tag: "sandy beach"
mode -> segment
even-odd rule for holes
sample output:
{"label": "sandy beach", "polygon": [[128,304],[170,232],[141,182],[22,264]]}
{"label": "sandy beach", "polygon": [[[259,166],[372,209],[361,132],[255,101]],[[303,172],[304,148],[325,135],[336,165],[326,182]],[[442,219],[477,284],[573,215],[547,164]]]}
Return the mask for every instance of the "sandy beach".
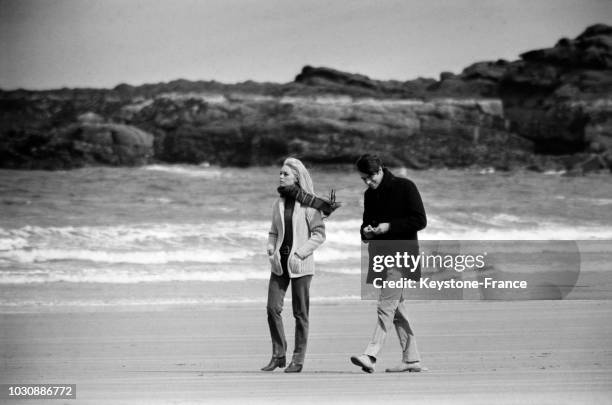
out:
{"label": "sandy beach", "polygon": [[[7,313],[0,315],[0,352],[2,356],[1,379],[3,383],[69,383],[77,385],[77,398],[64,403],[178,403],[366,403],[538,403],[563,404],[612,403],[612,301],[563,301],[492,302],[474,301],[412,301],[413,320],[427,372],[388,374],[383,370],[400,359],[396,334],[389,337],[374,374],[365,374],[349,363],[349,356],[362,351],[372,331],[375,314],[375,302],[312,305],[311,330],[305,369],[301,374],[267,373],[258,371],[269,359],[270,346],[264,308],[261,304],[205,307],[118,308],[75,312],[59,311],[44,313]],[[291,351],[293,322],[289,310],[284,312]]]}
{"label": "sandy beach", "polygon": [[[405,174],[419,179],[430,222],[422,234],[424,240],[553,240],[559,237],[580,242],[580,273],[574,286],[566,301],[411,301],[411,318],[427,373],[386,374],[384,370],[400,360],[399,340],[392,331],[373,374],[365,374],[348,360],[365,349],[376,322],[376,302],[359,300],[361,199],[364,184],[344,170],[320,170],[315,174],[321,190],[337,187],[346,205],[328,222],[326,243],[316,252],[317,274],[311,290],[310,338],[304,371],[296,375],[260,372],[272,354],[265,307],[269,267],[265,246],[273,190],[265,191],[279,168],[245,169],[155,166],[142,168],[91,168],[60,173],[4,171],[0,181],[9,196],[0,223],[0,383],[49,383],[76,384],[76,401],[0,400],[0,403],[134,404],[273,403],[564,404],[612,404],[612,292],[610,243],[611,235],[609,176],[570,178],[527,173],[502,174],[439,170]],[[530,280],[566,261],[540,259],[530,266],[533,255],[525,255],[507,268]],[[293,349],[293,321],[287,296],[284,315],[290,353]],[[477,299],[478,291],[467,291],[464,298]]]}

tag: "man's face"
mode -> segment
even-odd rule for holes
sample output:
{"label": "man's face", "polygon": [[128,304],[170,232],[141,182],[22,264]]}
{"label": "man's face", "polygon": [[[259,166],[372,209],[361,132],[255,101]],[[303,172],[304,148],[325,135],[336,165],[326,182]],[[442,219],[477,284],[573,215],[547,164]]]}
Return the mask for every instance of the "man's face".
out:
{"label": "man's face", "polygon": [[384,175],[382,168],[379,168],[377,172],[373,174],[366,174],[368,173],[359,172],[359,174],[361,178],[367,186],[371,189],[377,189],[381,182],[383,178],[383,173]]}

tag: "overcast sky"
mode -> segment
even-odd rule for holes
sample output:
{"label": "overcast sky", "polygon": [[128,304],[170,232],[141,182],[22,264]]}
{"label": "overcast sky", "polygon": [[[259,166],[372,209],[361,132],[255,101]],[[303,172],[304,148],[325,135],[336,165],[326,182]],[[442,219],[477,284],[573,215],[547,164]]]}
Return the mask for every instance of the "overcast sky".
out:
{"label": "overcast sky", "polygon": [[589,25],[600,22],[612,25],[612,0],[602,0],[269,0],[0,0],[0,89],[26,88],[37,89],[67,87],[112,87],[120,83],[142,84],[183,78],[193,80],[214,80],[231,83],[247,80],[282,82],[291,81],[304,65],[324,66],[367,75],[376,79],[410,80],[419,76],[437,78],[441,70],[458,72],[475,61],[503,59],[515,60],[523,51],[552,46],[562,37],[574,38]]}

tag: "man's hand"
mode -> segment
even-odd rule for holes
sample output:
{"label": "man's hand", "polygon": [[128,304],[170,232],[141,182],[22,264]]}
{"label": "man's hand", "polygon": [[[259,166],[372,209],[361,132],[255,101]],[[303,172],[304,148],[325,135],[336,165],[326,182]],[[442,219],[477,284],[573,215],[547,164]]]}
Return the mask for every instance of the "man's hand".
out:
{"label": "man's hand", "polygon": [[363,234],[366,239],[370,239],[373,238],[374,234],[374,228],[370,225],[369,225],[363,228]]}
{"label": "man's hand", "polygon": [[384,234],[388,232],[390,228],[390,224],[388,223],[380,223],[377,227],[372,229],[372,232],[377,235]]}

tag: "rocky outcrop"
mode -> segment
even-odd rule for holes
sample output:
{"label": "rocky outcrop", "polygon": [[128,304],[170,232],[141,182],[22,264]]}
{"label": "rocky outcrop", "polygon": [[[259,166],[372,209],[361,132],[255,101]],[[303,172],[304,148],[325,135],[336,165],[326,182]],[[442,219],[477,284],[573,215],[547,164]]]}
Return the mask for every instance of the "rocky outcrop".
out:
{"label": "rocky outcrop", "polygon": [[292,153],[308,161],[323,163],[352,163],[364,150],[383,154],[389,163],[419,168],[436,167],[462,167],[472,165],[484,165],[505,168],[528,162],[532,143],[506,131],[502,105],[499,100],[467,100],[439,99],[427,101],[419,100],[379,100],[336,96],[314,97],[283,97],[240,95],[232,96],[167,94],[152,100],[126,106],[116,115],[115,120],[124,120],[157,134],[156,157],[169,162],[209,163],[238,165],[271,164]]}
{"label": "rocky outcrop", "polygon": [[136,127],[120,124],[81,122],[62,127],[47,134],[22,132],[13,134],[12,142],[3,141],[0,145],[0,159],[6,168],[52,169],[73,168],[88,165],[97,165],[132,166],[146,164],[153,155],[153,136]]}
{"label": "rocky outcrop", "polygon": [[584,69],[601,70],[612,69],[612,27],[602,24],[598,24],[588,28],[574,40],[570,40],[566,38],[561,39],[555,47],[548,49],[536,50],[524,53],[521,58],[526,62],[535,63],[541,63],[552,66],[580,69]]}
{"label": "rocky outcrop", "polygon": [[536,153],[545,155],[594,154],[600,156],[595,160],[609,162],[612,151],[609,140],[612,135],[609,123],[612,119],[612,111],[609,106],[612,102],[612,27],[604,25],[593,25],[574,40],[563,38],[552,48],[530,51],[521,55],[521,60],[513,62],[502,61],[477,63],[467,68],[458,76],[447,76],[434,86],[440,92],[464,92],[475,91],[481,94],[498,96],[503,102],[506,117],[511,123],[511,129],[521,136],[533,141]]}
{"label": "rocky outcrop", "polygon": [[[324,67],[319,67],[305,66],[295,79],[296,84],[305,85],[297,88],[300,94],[312,94],[313,90],[323,93],[328,93],[339,95],[346,95],[354,97],[368,97],[388,99],[406,99],[425,98],[429,96],[428,88],[437,82],[433,79],[419,78],[414,80],[402,82],[393,80],[391,81],[385,81],[373,80],[366,76],[358,74],[348,73]],[[285,94],[293,93],[290,91],[286,91]]]}
{"label": "rocky outcrop", "polygon": [[0,161],[3,167],[46,168],[76,167],[89,164],[132,165],[152,161],[197,163],[206,162],[224,165],[249,165],[270,164],[291,153],[309,161],[327,163],[351,163],[363,151],[380,152],[389,163],[417,168],[439,167],[492,166],[503,170],[519,166],[540,170],[566,170],[581,172],[612,166],[612,26],[595,25],[573,40],[561,39],[554,48],[526,52],[518,61],[477,62],[458,74],[443,72],[438,80],[381,81],[328,68],[306,66],[292,83],[280,84],[248,82],[232,85],[210,82],[191,82],[184,80],[139,86],[120,85],[110,90],[82,89],[35,92],[27,91],[0,92]]}

